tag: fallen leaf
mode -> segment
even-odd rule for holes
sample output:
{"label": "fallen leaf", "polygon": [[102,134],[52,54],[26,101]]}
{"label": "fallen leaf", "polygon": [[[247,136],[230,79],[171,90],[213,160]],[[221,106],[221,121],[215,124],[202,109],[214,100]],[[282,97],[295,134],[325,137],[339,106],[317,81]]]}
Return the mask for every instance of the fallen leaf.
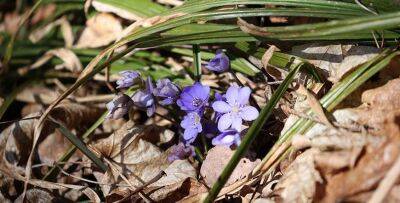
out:
{"label": "fallen leaf", "polygon": [[369,90],[368,90],[362,93],[362,102],[367,104],[371,106],[376,109],[382,109],[384,108],[392,110],[392,109],[396,109],[400,108],[400,78],[399,78],[388,81],[385,85]]}
{"label": "fallen leaf", "polygon": [[27,191],[25,196],[24,196],[21,194],[15,201],[15,203],[25,203],[23,202],[32,203],[50,203],[58,201],[60,201],[60,199],[57,199],[54,195],[49,192],[42,189],[31,189]]}
{"label": "fallen leaf", "polygon": [[121,128],[108,137],[100,140],[95,143],[92,148],[106,159],[109,166],[110,170],[105,173],[93,172],[96,178],[99,182],[107,184],[101,186],[103,192],[105,196],[112,196],[119,195],[123,197],[130,194],[128,188],[116,187],[112,185],[119,184],[128,184],[132,190],[143,185],[158,175],[163,170],[167,175],[146,187],[145,191],[151,190],[150,198],[156,201],[160,201],[167,197],[176,190],[180,188],[179,184],[182,184],[187,178],[195,178],[196,174],[195,170],[187,160],[178,160],[169,165],[167,158],[167,153],[163,152],[156,146],[147,140],[146,137],[152,137],[147,135],[149,131],[143,126],[135,126],[132,122],[128,122]]}
{"label": "fallen leaf", "polygon": [[142,20],[144,16],[140,16],[121,7],[112,6],[111,4],[107,4],[99,1],[93,0],[91,1],[92,5],[97,11],[101,12],[110,13],[114,13],[114,14],[126,19],[134,21]]}
{"label": "fallen leaf", "polygon": [[399,131],[397,131],[397,135],[387,140],[380,146],[375,148],[364,155],[353,169],[328,178],[327,181],[326,191],[327,193],[323,200],[329,202],[341,200],[361,192],[368,191],[376,187],[378,183],[383,177],[400,154],[400,140],[398,136]]}
{"label": "fallen leaf", "polygon": [[341,80],[342,77],[348,73],[358,66],[366,62],[374,57],[378,54],[380,50],[374,47],[363,46],[359,46],[348,44],[343,45],[341,44],[336,44],[326,45],[315,43],[292,47],[292,54],[308,60],[312,64],[317,67],[318,67],[324,71],[326,77],[331,81],[335,83]]}
{"label": "fallen leaf", "polygon": [[118,35],[122,32],[122,26],[120,21],[112,15],[107,13],[100,13],[87,20],[86,27],[83,31],[75,47],[78,48],[94,48],[101,47],[107,45],[116,40]]}
{"label": "fallen leaf", "polygon": [[29,103],[44,104],[49,104],[55,100],[59,95],[57,92],[49,88],[42,86],[31,86],[26,88],[17,94],[16,99],[17,100],[23,102]]}
{"label": "fallen leaf", "polygon": [[46,52],[42,57],[37,60],[34,64],[30,65],[30,69],[35,69],[40,67],[50,60],[51,58],[56,57],[60,58],[63,62],[62,64],[55,65],[55,69],[58,70],[62,69],[66,69],[74,73],[78,73],[82,71],[83,68],[81,63],[79,59],[75,54],[75,53],[68,49],[64,48],[59,48],[57,49],[51,50]]}
{"label": "fallen leaf", "polygon": [[[234,152],[229,147],[223,146],[216,146],[209,150],[205,159],[201,167],[200,172],[201,176],[203,177],[206,184],[210,187],[217,181],[222,171],[225,167],[227,163],[228,163]],[[261,160],[251,161],[247,158],[242,158],[235,169],[232,173],[225,186],[227,186],[233,183],[246,177]]]}
{"label": "fallen leaf", "polygon": [[314,160],[314,156],[318,153],[318,150],[311,149],[306,151],[297,157],[291,165],[284,171],[283,170],[283,175],[280,180],[276,186],[275,190],[279,196],[282,202],[312,202],[317,189],[317,184],[323,182],[319,172],[315,168]]}
{"label": "fallen leaf", "polygon": [[29,35],[29,40],[30,40],[34,43],[38,42],[42,39],[54,28],[58,26],[60,26],[61,30],[61,35],[62,33],[65,43],[65,47],[69,48],[73,46],[74,37],[71,26],[66,17],[64,16],[59,19],[46,25],[35,30]]}

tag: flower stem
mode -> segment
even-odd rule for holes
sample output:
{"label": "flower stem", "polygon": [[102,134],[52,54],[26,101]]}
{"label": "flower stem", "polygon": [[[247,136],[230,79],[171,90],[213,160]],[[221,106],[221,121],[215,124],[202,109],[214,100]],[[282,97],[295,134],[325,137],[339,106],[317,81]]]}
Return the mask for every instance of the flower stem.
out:
{"label": "flower stem", "polygon": [[198,44],[194,44],[196,45],[193,45],[193,52],[194,62],[193,60],[195,71],[194,71],[195,73],[195,77],[196,81],[198,81],[199,82],[201,78],[201,56],[200,49]]}

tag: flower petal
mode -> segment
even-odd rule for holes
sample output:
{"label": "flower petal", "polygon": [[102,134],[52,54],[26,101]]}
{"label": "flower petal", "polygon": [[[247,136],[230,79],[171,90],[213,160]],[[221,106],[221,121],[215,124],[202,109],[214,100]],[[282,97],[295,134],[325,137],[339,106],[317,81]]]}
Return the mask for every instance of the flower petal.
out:
{"label": "flower petal", "polygon": [[240,116],[236,116],[232,118],[232,128],[238,131],[239,132],[241,131],[242,123],[242,118]]}
{"label": "flower petal", "polygon": [[258,117],[259,113],[257,109],[254,107],[250,106],[246,106],[241,109],[240,115],[242,119],[246,121],[250,121],[254,120]]}
{"label": "flower petal", "polygon": [[227,101],[229,104],[233,105],[237,102],[239,93],[239,87],[235,86],[230,86],[227,91],[225,96]]}
{"label": "flower petal", "polygon": [[188,143],[192,143],[196,138],[198,133],[196,129],[192,128],[189,128],[185,130],[183,136],[184,140]]}
{"label": "flower petal", "polygon": [[245,105],[248,104],[250,95],[251,93],[251,89],[248,87],[246,86],[241,88],[240,87],[238,99],[238,103],[241,105]]}
{"label": "flower petal", "polygon": [[232,122],[232,118],[230,113],[227,113],[222,116],[221,117],[218,122],[218,128],[221,132],[227,129],[231,126]]}
{"label": "flower petal", "polygon": [[232,107],[230,105],[223,101],[217,101],[213,103],[212,106],[214,110],[214,111],[222,113],[226,113],[231,111]]}

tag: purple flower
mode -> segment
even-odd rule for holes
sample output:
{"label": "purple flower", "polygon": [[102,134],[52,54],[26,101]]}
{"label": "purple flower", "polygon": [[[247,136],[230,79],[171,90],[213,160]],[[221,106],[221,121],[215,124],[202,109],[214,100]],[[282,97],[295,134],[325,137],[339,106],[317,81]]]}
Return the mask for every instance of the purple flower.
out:
{"label": "purple flower", "polygon": [[138,106],[147,109],[147,114],[149,117],[153,115],[155,111],[155,101],[152,93],[154,88],[150,77],[148,77],[146,81],[146,89],[144,90],[137,91],[133,96],[132,98],[134,103]]}
{"label": "purple flower", "polygon": [[118,74],[122,75],[122,78],[118,80],[117,81],[117,89],[122,88],[127,88],[135,84],[136,82],[141,81],[140,74],[139,72],[135,71],[122,71]]}
{"label": "purple flower", "polygon": [[162,105],[169,105],[173,103],[177,98],[179,93],[179,88],[168,79],[161,79],[157,81],[156,87],[153,92],[154,95],[160,97],[164,99],[160,101],[161,106]]}
{"label": "purple flower", "polygon": [[230,65],[230,63],[229,58],[221,51],[223,50],[218,50],[214,58],[210,60],[208,64],[207,63],[206,68],[212,71],[219,72],[224,72],[228,70]]}
{"label": "purple flower", "polygon": [[107,110],[108,108],[108,113],[106,116],[107,119],[117,119],[122,118],[125,114],[129,112],[129,109],[133,106],[133,102],[131,98],[128,96],[124,94],[118,94],[113,100],[106,104]]}
{"label": "purple flower", "polygon": [[[225,96],[217,92],[216,92],[214,96],[215,96],[215,98],[214,102],[217,101],[222,101],[226,102],[226,100]],[[215,112],[215,118],[213,119],[217,120],[224,114],[217,112]]]}
{"label": "purple flower", "polygon": [[240,132],[242,124],[242,120],[249,121],[255,120],[258,116],[259,113],[257,109],[253,107],[248,105],[248,101],[251,93],[250,87],[243,87],[241,88],[237,86],[230,86],[227,91],[225,95],[226,101],[215,101],[212,105],[214,111],[224,114],[218,119],[218,129],[222,132],[227,129],[232,128]]}
{"label": "purple flower", "polygon": [[189,112],[194,111],[201,113],[203,111],[205,106],[208,105],[209,94],[210,92],[210,87],[208,86],[203,86],[201,83],[197,82],[194,85],[190,86],[184,88],[181,94],[179,99],[177,100],[177,104],[182,110],[187,111]]}
{"label": "purple flower", "polygon": [[202,128],[201,119],[200,115],[196,112],[189,112],[183,119],[181,122],[181,127],[185,129],[183,137],[187,144],[190,143],[194,142],[194,141],[196,138],[198,133],[202,132]]}
{"label": "purple flower", "polygon": [[171,150],[168,156],[168,161],[171,163],[176,160],[180,160],[185,159],[191,156],[193,156],[195,155],[194,151],[193,146],[186,146],[182,143],[181,142],[171,147]]}
{"label": "purple flower", "polygon": [[238,131],[234,130],[227,130],[223,132],[216,137],[212,139],[212,144],[216,146],[217,145],[224,145],[229,147],[234,144],[237,146],[239,146],[241,141],[240,133]]}

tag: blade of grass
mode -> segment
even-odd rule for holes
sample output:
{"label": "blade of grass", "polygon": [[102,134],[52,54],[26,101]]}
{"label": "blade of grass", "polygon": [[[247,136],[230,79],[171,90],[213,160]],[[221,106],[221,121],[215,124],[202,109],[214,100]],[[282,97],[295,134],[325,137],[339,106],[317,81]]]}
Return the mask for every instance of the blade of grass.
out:
{"label": "blade of grass", "polygon": [[[66,162],[70,159],[77,149],[78,148],[74,145],[68,149],[58,161],[58,166],[53,166],[47,173],[44,177],[43,180],[51,181],[55,180],[60,171],[59,167],[60,167],[62,167],[65,165],[63,164],[61,164]],[[96,129],[102,124],[107,114],[107,112],[104,112],[100,118],[90,127],[85,132],[82,136],[84,143],[87,143],[89,139],[89,137],[94,131]]]}
{"label": "blade of grass", "polygon": [[200,81],[201,77],[201,54],[199,45],[195,44],[194,46],[193,44],[193,63],[195,71],[195,76],[197,81]]}
{"label": "blade of grass", "polygon": [[72,133],[65,127],[62,124],[51,118],[50,119],[53,123],[57,125],[57,127],[62,134],[77,148],[95,164],[104,172],[106,172],[108,169],[107,165],[102,162],[92,151],[88,149],[86,145],[75,135]]}
{"label": "blade of grass", "polygon": [[209,203],[213,202],[228,179],[240,160],[252,143],[271,114],[273,109],[285,92],[302,65],[301,63],[296,65],[296,66],[287,76],[283,82],[272,96],[271,99],[265,107],[263,108],[258,117],[251,126],[245,136],[241,143],[237,149],[219,177],[217,181],[213,186],[209,192],[204,202]]}

